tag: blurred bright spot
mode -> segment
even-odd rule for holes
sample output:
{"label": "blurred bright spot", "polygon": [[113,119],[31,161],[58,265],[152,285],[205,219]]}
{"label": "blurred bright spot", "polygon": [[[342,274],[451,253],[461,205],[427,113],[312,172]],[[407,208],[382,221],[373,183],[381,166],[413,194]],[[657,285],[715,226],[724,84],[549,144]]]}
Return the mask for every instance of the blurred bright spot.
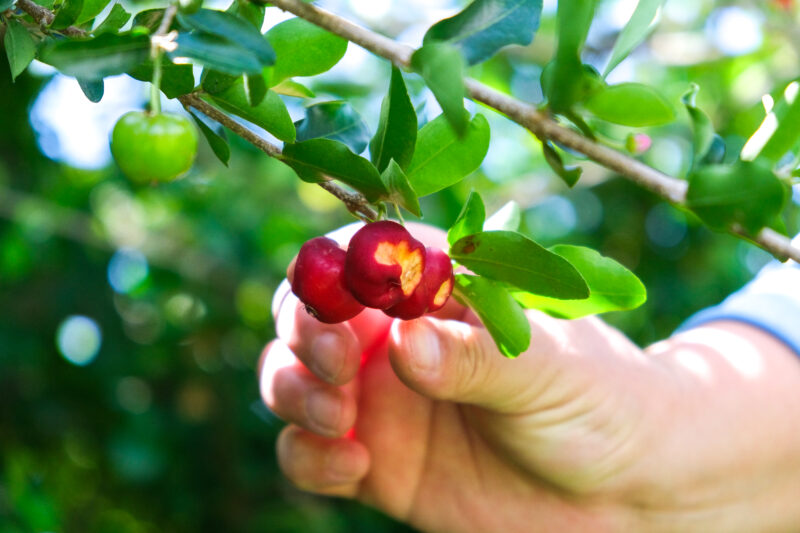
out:
{"label": "blurred bright spot", "polygon": [[114,305],[123,320],[123,327],[126,335],[132,340],[140,344],[150,344],[157,340],[164,328],[164,321],[157,307],[152,303],[140,300],[133,300],[118,294],[114,296]]}
{"label": "blurred bright spot", "polygon": [[152,392],[150,386],[144,381],[135,377],[126,377],[119,380],[116,387],[116,398],[120,406],[125,410],[134,414],[141,414],[145,412],[150,408],[152,401]]}
{"label": "blurred bright spot", "polygon": [[765,251],[744,241],[737,242],[737,255],[740,263],[744,265],[751,274],[755,275],[765,266],[773,260],[772,255]]}
{"label": "blurred bright spot", "polygon": [[385,16],[390,12],[393,4],[392,0],[349,0],[350,8],[361,17],[368,20],[375,20]]}
{"label": "blurred bright spot", "polygon": [[761,45],[763,38],[761,27],[761,16],[755,12],[736,7],[724,7],[716,10],[712,13],[706,26],[706,30],[710,38],[719,50],[728,55],[740,55],[754,51]]}
{"label": "blurred bright spot", "polygon": [[76,315],[68,317],[62,322],[57,331],[56,342],[59,350],[65,359],[78,366],[84,366],[92,362],[99,352],[102,338],[99,326],[91,318]]}
{"label": "blurred bright spot", "polygon": [[688,26],[700,16],[703,9],[707,3],[699,0],[671,0],[664,4],[662,11],[664,16],[669,20],[676,23],[681,26]]}
{"label": "blurred bright spot", "polygon": [[206,314],[207,310],[205,304],[199,299],[191,294],[183,293],[178,293],[169,298],[165,303],[164,308],[167,320],[175,325],[185,327],[189,327],[202,319]]}
{"label": "blurred bright spot", "polygon": [[740,104],[748,106],[758,99],[763,97],[773,86],[770,71],[763,63],[755,62],[744,69],[736,76],[730,87],[730,93]]}
{"label": "blurred bright spot", "polygon": [[111,160],[109,145],[109,136],[115,122],[124,112],[141,107],[144,95],[143,84],[125,75],[105,78],[105,89],[103,99],[98,103],[91,103],[82,92],[76,80],[57,74],[47,84],[37,98],[31,111],[31,123],[38,136],[38,142],[43,152],[50,158],[80,168],[100,168],[108,165]]}
{"label": "blurred bright spot", "polygon": [[112,257],[108,266],[108,279],[110,284],[115,291],[122,294],[128,294],[140,286],[146,279],[148,275],[148,264],[144,255],[136,249],[124,248],[117,251]]}
{"label": "blurred bright spot", "polygon": [[246,323],[255,326],[262,325],[268,323],[270,319],[270,303],[272,295],[272,291],[264,283],[254,280],[246,280],[239,287],[236,294],[236,306],[238,311]]}
{"label": "blurred bright spot", "polygon": [[562,196],[550,196],[538,205],[529,210],[526,222],[531,233],[535,239],[555,240],[563,237],[575,229],[577,222],[577,214],[572,203]]}
{"label": "blurred bright spot", "polygon": [[331,194],[315,184],[297,180],[297,193],[300,200],[307,209],[321,213],[330,213],[340,208],[341,204],[339,200]]}
{"label": "blurred bright spot", "polygon": [[91,200],[92,208],[112,242],[121,247],[137,248],[143,244],[147,236],[145,225],[147,217],[141,205],[130,193],[119,187],[111,184],[101,184],[92,191]]}
{"label": "blurred bright spot", "polygon": [[671,248],[680,244],[688,233],[688,229],[685,216],[680,212],[665,203],[661,203],[650,209],[646,216],[645,223],[646,234],[651,242],[656,245],[663,248]]}
{"label": "blurred bright spot", "polygon": [[507,122],[501,124],[492,122],[492,131],[499,133],[492,138],[492,148],[487,154],[481,166],[489,179],[496,182],[511,181],[530,169],[531,163],[530,141],[534,138],[529,135],[520,136],[516,134],[519,129],[509,128]]}
{"label": "blurred bright spot", "polygon": [[611,28],[615,30],[620,30],[626,25],[638,4],[638,0],[617,0],[616,2],[605,4],[602,12],[603,18],[603,22]]}
{"label": "blurred bright spot", "polygon": [[208,386],[195,382],[190,382],[183,386],[180,390],[177,397],[177,410],[179,415],[186,420],[193,422],[201,422],[207,419],[211,412],[214,402],[214,397],[212,392]]}
{"label": "blurred bright spot", "polygon": [[680,144],[686,142],[682,139],[668,137],[658,137],[653,140],[652,147],[644,156],[647,163],[659,170],[671,176],[679,175],[682,171],[684,166],[684,150]]}

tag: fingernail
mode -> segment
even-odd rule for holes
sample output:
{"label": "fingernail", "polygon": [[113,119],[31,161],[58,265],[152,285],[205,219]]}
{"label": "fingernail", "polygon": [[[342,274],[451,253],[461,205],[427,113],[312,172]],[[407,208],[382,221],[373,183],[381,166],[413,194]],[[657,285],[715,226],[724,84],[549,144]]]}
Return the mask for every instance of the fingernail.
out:
{"label": "fingernail", "polygon": [[345,348],[343,340],[340,335],[332,332],[323,332],[312,342],[312,350],[310,366],[312,371],[322,379],[334,383],[341,373],[345,362]]}
{"label": "fingernail", "polygon": [[341,412],[341,403],[339,398],[325,390],[318,389],[310,392],[306,402],[306,413],[310,422],[322,433],[327,434],[336,433],[339,427]]}
{"label": "fingernail", "polygon": [[408,322],[406,328],[406,334],[402,340],[408,348],[409,362],[410,369],[415,373],[429,375],[438,373],[441,362],[441,349],[438,336],[431,326],[426,324],[424,320],[412,322]]}

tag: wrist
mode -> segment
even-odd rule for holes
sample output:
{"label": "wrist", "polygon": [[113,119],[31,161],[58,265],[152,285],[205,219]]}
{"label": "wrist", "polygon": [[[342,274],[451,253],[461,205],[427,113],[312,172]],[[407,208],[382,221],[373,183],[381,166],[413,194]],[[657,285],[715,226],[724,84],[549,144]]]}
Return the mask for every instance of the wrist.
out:
{"label": "wrist", "polygon": [[662,437],[650,457],[653,479],[670,480],[651,488],[637,504],[644,529],[650,531],[707,531],[734,532],[795,530],[800,520],[800,508],[796,500],[800,485],[800,433],[795,430],[800,422],[800,362],[788,347],[764,331],[740,322],[721,321],[688,331],[647,350],[662,362],[674,377],[676,394],[668,419],[663,421]]}

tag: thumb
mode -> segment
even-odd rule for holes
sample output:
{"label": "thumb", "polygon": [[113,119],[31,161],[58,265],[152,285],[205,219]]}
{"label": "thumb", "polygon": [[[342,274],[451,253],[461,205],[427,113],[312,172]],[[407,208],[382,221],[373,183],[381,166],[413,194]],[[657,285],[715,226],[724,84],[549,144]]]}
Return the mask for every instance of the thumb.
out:
{"label": "thumb", "polygon": [[530,354],[525,353],[515,360],[505,358],[497,349],[489,333],[483,327],[475,327],[461,321],[436,319],[426,317],[415,320],[394,322],[391,331],[389,350],[390,361],[396,374],[409,388],[431,399],[471,404],[501,412],[515,412],[524,404],[523,397],[529,395],[531,379],[529,362]]}

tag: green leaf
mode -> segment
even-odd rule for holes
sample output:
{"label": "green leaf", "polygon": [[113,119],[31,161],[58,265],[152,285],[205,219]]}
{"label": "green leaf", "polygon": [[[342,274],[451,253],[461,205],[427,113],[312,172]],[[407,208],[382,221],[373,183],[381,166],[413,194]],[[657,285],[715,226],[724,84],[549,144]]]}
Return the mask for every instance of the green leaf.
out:
{"label": "green leaf", "polygon": [[461,303],[474,311],[494,340],[500,352],[507,357],[516,357],[528,349],[531,339],[530,324],[524,312],[506,289],[497,283],[485,278],[460,274],[456,274],[453,296]]}
{"label": "green leaf", "polygon": [[565,166],[560,155],[550,141],[545,141],[541,143],[545,160],[554,172],[571,188],[578,182],[582,174],[582,168],[579,166]]}
{"label": "green leaf", "polygon": [[2,12],[12,8],[17,0],[0,0],[0,12]]}
{"label": "green leaf", "polygon": [[[162,62],[162,68],[161,91],[169,98],[175,98],[193,91],[195,82],[192,66],[187,64],[182,64],[178,65],[166,62]],[[149,59],[127,73],[132,77],[141,81],[148,82],[152,80],[153,74],[153,63]]]}
{"label": "green leaf", "polygon": [[294,169],[300,178],[309,182],[320,182],[325,180],[327,176],[335,178],[363,193],[370,202],[390,194],[376,168],[367,160],[355,154],[345,145],[337,141],[329,139],[312,139],[304,142],[284,145],[282,160]]}
{"label": "green leaf", "polygon": [[543,89],[548,98],[550,107],[557,113],[562,113],[569,110],[575,103],[582,100],[581,96],[584,74],[584,68],[580,59],[580,53],[582,49],[594,16],[597,0],[559,0],[557,8],[557,18],[558,40],[556,55],[551,68],[551,74],[543,82]]}
{"label": "green leaf", "polygon": [[461,212],[454,223],[450,228],[447,234],[448,242],[451,246],[460,239],[469,235],[480,233],[483,229],[485,218],[485,208],[484,203],[479,193],[471,191]]}
{"label": "green leaf", "polygon": [[224,128],[201,113],[191,110],[190,114],[209,144],[216,157],[227,167],[230,157],[230,149]]}
{"label": "green leaf", "polygon": [[82,91],[89,101],[96,103],[100,102],[104,94],[104,84],[103,79],[95,80],[76,79]]}
{"label": "green leaf", "polygon": [[214,35],[195,31],[190,33],[179,33],[176,39],[177,49],[168,54],[171,59],[182,58],[190,58],[203,65],[227,74],[234,75],[245,73],[260,73],[262,69],[262,61],[255,53],[227,39]]}
{"label": "green leaf", "polygon": [[127,23],[131,16],[124,8],[122,5],[117,3],[113,5],[112,9],[106,18],[91,32],[95,35],[100,35],[104,33],[115,33]]}
{"label": "green leaf", "polygon": [[[164,12],[164,8],[157,8],[140,11],[133,17],[132,27],[144,27],[151,33],[156,32],[163,18]],[[177,20],[174,20],[170,26],[170,30],[177,29]]]}
{"label": "green leaf", "polygon": [[263,25],[265,14],[265,5],[257,4],[248,0],[234,0],[234,1],[227,10],[227,12],[234,14],[247,21],[260,32],[261,28]]}
{"label": "green leaf", "polygon": [[488,120],[478,113],[470,123],[464,136],[459,138],[442,115],[427,123],[418,133],[413,157],[406,172],[412,186],[420,197],[433,193],[457,183],[478,168],[486,155],[489,145],[490,131]]}
{"label": "green leaf", "polygon": [[794,81],[787,86],[782,97],[768,114],[760,126],[747,142],[742,150],[742,159],[751,160],[762,158],[771,163],[776,163],[795,147],[800,137],[800,130],[797,126],[800,121],[800,83]]}
{"label": "green leaf", "polygon": [[297,141],[303,141],[316,138],[324,138],[336,140],[346,145],[355,153],[360,153],[364,151],[370,138],[370,133],[368,127],[361,117],[349,103],[341,101],[331,101],[308,106],[306,110],[306,117],[295,124],[297,131]]}
{"label": "green leaf", "polygon": [[244,74],[244,85],[245,93],[248,103],[252,106],[258,106],[264,99],[267,92],[267,87],[262,74],[258,73],[259,74]]}
{"label": "green leaf", "polygon": [[508,202],[486,220],[483,226],[483,231],[518,231],[521,224],[521,209],[518,203],[512,200]]}
{"label": "green leaf", "polygon": [[644,41],[648,34],[659,10],[666,0],[639,0],[636,8],[630,19],[619,35],[612,51],[607,65],[603,73],[604,78],[640,44]]}
{"label": "green leaf", "polygon": [[542,8],[542,0],[475,0],[455,16],[441,21],[433,25],[424,36],[423,44],[438,41],[446,41],[458,47],[469,65],[473,65],[489,59],[500,49],[510,44],[529,45],[539,25]]}
{"label": "green leaf", "polygon": [[381,175],[381,179],[389,192],[388,202],[389,201],[404,208],[417,217],[421,217],[422,215],[418,199],[416,194],[410,184],[407,177],[400,166],[392,159]]}
{"label": "green leaf", "polygon": [[225,91],[236,83],[236,81],[242,79],[242,75],[231,75],[210,69],[204,69],[201,76],[201,86],[208,94],[215,95]]}
{"label": "green leaf", "polygon": [[35,43],[27,30],[18,22],[14,19],[7,19],[7,23],[4,41],[4,45],[10,68],[12,80],[15,80],[27,67],[35,57],[36,49]]}
{"label": "green leaf", "polygon": [[551,251],[566,259],[578,270],[590,289],[590,297],[580,300],[561,300],[532,294],[520,291],[512,291],[512,295],[523,307],[540,310],[557,317],[571,319],[613,311],[633,309],[643,304],[647,298],[646,289],[640,280],[630,271],[614,260],[603,256],[596,251],[588,248],[566,245],[558,245],[550,248]]}
{"label": "green leaf", "polygon": [[464,107],[464,99],[466,95],[466,90],[464,82],[464,61],[460,51],[455,47],[446,43],[432,42],[415,51],[411,58],[411,66],[424,80],[438,101],[448,122],[460,136],[464,135],[469,122],[469,116]]}
{"label": "green leaf", "polygon": [[104,10],[109,3],[109,0],[83,0],[80,13],[77,17],[75,23],[79,25],[83,24],[92,20]]}
{"label": "green leaf", "polygon": [[293,142],[296,137],[296,130],[284,103],[278,95],[270,90],[258,106],[251,106],[246,97],[242,79],[240,77],[231,87],[220,93],[212,96],[213,101],[225,110],[241,117],[264,129],[279,139],[286,142]]}
{"label": "green leaf", "polygon": [[393,65],[392,70],[389,92],[382,101],[379,124],[376,134],[370,142],[370,155],[372,161],[380,171],[384,170],[392,159],[402,168],[407,169],[412,159],[417,135],[417,116],[407,90],[401,71]]}
{"label": "green leaf", "polygon": [[544,248],[532,240],[519,233],[507,231],[490,231],[467,236],[459,240],[451,246],[449,254],[451,258],[477,274],[498,281],[508,283],[524,291],[560,299],[581,299],[589,296],[589,290],[586,283],[578,272],[568,261]]}
{"label": "green leaf", "polygon": [[706,224],[715,229],[725,230],[735,223],[739,224],[752,235],[773,221],[781,211],[786,199],[787,191],[783,184],[769,168],[757,162],[738,161],[735,165],[715,165],[700,168],[690,175],[687,196],[687,206],[695,212]]}
{"label": "green leaf", "polygon": [[83,4],[84,0],[64,0],[56,11],[56,15],[53,21],[49,26],[53,29],[63,29],[75,23],[83,8]]}
{"label": "green leaf", "polygon": [[288,78],[299,76],[313,76],[325,72],[334,66],[345,54],[347,47],[347,41],[298,17],[283,22],[271,28],[265,36],[275,50],[277,57],[276,61],[271,70],[270,86],[275,85]]}
{"label": "green leaf", "polygon": [[315,95],[313,91],[301,84],[289,79],[287,79],[272,87],[272,90],[277,93],[288,96],[304,98],[313,98]]}
{"label": "green leaf", "polygon": [[696,106],[696,96],[700,88],[698,84],[692,83],[687,91],[682,97],[682,102],[686,108],[691,120],[694,134],[693,147],[693,160],[695,164],[701,161],[708,152],[714,142],[715,132],[711,120],[707,114]]}
{"label": "green leaf", "polygon": [[91,39],[79,40],[64,40],[52,42],[43,48],[39,54],[39,60],[53,66],[64,74],[78,78],[93,79],[100,79],[105,77],[124,73],[135,68],[149,58],[150,40],[146,35],[122,34],[116,34],[106,33]]}
{"label": "green leaf", "polygon": [[179,14],[178,18],[181,23],[190,28],[209,34],[217,36],[239,45],[256,56],[263,66],[274,65],[276,57],[275,52],[270,44],[259,31],[248,21],[232,13],[207,9],[201,9],[195,13],[190,15]]}
{"label": "green leaf", "polygon": [[664,124],[674,120],[675,112],[672,106],[654,89],[644,84],[632,83],[624,83],[616,85],[609,86],[594,95],[584,102],[584,106],[597,117],[612,123],[635,127],[652,126]]}

